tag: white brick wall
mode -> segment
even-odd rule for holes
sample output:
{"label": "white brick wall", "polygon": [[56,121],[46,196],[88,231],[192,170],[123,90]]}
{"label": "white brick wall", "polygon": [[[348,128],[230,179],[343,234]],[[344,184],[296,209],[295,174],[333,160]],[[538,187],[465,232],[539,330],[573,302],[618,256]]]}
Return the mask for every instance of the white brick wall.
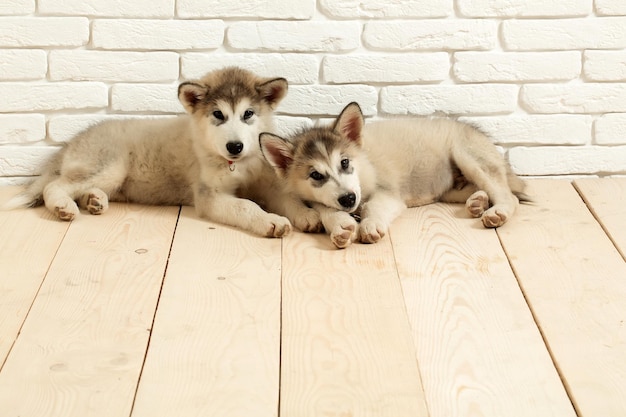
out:
{"label": "white brick wall", "polygon": [[40,163],[77,132],[107,118],[140,117],[167,117],[183,111],[175,96],[179,81],[198,77],[210,70],[236,64],[266,76],[284,76],[291,82],[288,96],[280,106],[277,126],[284,133],[333,117],[347,102],[358,100],[367,116],[451,114],[480,127],[502,148],[518,173],[528,175],[626,174],[626,0],[249,0],[245,2],[210,2],[202,0],[4,0],[0,2],[0,126],[0,185],[38,174]]}

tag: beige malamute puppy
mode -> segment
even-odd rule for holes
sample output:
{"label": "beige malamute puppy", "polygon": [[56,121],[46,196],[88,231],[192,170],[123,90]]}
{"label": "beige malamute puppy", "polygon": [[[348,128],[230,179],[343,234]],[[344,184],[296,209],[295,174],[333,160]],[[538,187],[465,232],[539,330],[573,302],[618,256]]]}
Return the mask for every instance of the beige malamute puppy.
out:
{"label": "beige malamute puppy", "polygon": [[[289,85],[284,78],[265,79],[238,68],[231,67],[209,73],[200,80],[182,83],[179,87],[178,97],[188,114],[167,120],[120,120],[103,122],[77,135],[52,160],[41,177],[7,204],[6,208],[35,205],[43,201],[48,209],[63,220],[73,220],[79,213],[79,206],[93,214],[101,214],[107,209],[109,200],[160,205],[194,205],[199,215],[208,219],[247,230],[259,235],[274,237],[285,236],[292,227],[288,218],[293,220],[295,226],[306,231],[315,231],[321,228],[318,214],[290,195],[283,192],[274,172],[264,159],[259,148],[259,133],[272,129],[273,110],[286,94]],[[264,211],[259,203],[272,213]]]}
{"label": "beige malamute puppy", "polygon": [[[514,214],[519,201],[518,197],[526,198],[523,193],[524,182],[516,176],[488,138],[475,128],[448,118],[407,118],[369,123],[365,125],[358,103],[351,103],[342,112],[332,126],[312,128],[287,140],[268,133],[261,134],[260,140],[263,153],[292,192],[319,211],[325,228],[336,246],[342,248],[357,239],[366,243],[374,243],[386,234],[391,223],[404,208],[419,206],[438,201],[463,202],[472,216],[481,218],[485,227],[498,227]],[[360,225],[350,214],[361,216]]]}

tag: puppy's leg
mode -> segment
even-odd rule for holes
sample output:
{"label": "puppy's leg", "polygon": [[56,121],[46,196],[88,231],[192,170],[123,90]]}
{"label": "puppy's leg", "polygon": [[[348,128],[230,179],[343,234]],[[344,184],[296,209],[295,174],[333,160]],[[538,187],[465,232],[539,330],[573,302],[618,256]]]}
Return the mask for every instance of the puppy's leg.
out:
{"label": "puppy's leg", "polygon": [[282,237],[287,235],[291,230],[291,224],[287,218],[271,213],[266,212],[262,208],[252,201],[247,199],[239,198],[230,194],[217,192],[213,190],[209,186],[201,185],[196,188],[194,205],[199,215],[213,221],[232,226],[241,228],[261,236],[272,237]]}
{"label": "puppy's leg", "polygon": [[359,229],[360,241],[364,243],[375,243],[385,236],[391,223],[403,210],[407,208],[406,204],[400,199],[391,194],[384,192],[379,192],[372,195],[372,197],[363,205],[361,214],[362,218]]}
{"label": "puppy's leg", "polygon": [[108,197],[105,192],[98,188],[90,188],[87,192],[83,193],[79,200],[79,206],[84,209],[88,210],[90,214],[95,215],[99,215],[105,212],[108,208]]}
{"label": "puppy's leg", "polygon": [[319,212],[321,220],[325,229],[330,236],[332,242],[336,247],[341,249],[347,247],[358,238],[358,223],[349,213],[337,210],[315,202],[312,207]]}
{"label": "puppy's leg", "polygon": [[[508,185],[505,167],[490,163],[487,158],[479,159],[475,159],[469,154],[455,161],[464,174],[470,181],[476,185],[478,191],[470,196],[465,205],[472,216],[481,217],[482,222],[485,227],[498,227],[504,224],[514,213],[519,203],[518,199],[512,192]],[[492,206],[489,207],[490,202]]]}
{"label": "puppy's leg", "polygon": [[450,203],[465,203],[466,209],[472,217],[480,218],[489,207],[489,198],[486,192],[482,190],[477,190],[475,184],[469,183],[461,189],[451,189],[441,196],[440,201]]}
{"label": "puppy's leg", "polygon": [[74,200],[74,194],[76,193],[75,186],[68,182],[63,178],[61,177],[52,181],[44,187],[43,193],[43,197],[46,208],[57,216],[60,220],[71,221],[79,214],[79,209]]}
{"label": "puppy's leg", "polygon": [[268,211],[287,217],[294,226],[301,231],[313,233],[321,232],[323,228],[320,213],[316,210],[309,207],[298,198],[290,194],[276,190],[275,194],[264,199],[268,203],[266,204]]}

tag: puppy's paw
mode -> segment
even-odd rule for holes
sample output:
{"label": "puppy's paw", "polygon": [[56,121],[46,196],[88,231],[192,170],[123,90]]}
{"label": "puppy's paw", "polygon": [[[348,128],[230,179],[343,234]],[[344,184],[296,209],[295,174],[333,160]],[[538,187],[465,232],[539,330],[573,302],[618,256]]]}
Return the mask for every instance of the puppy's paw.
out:
{"label": "puppy's paw", "polygon": [[99,215],[105,212],[108,208],[108,197],[103,191],[98,189],[94,189],[84,195],[81,199],[81,206],[88,210],[89,213],[93,215]]}
{"label": "puppy's paw", "polygon": [[359,229],[360,241],[363,243],[375,243],[382,239],[385,235],[387,231],[387,226],[382,223],[378,223],[370,218],[366,218],[361,221]]}
{"label": "puppy's paw", "polygon": [[349,216],[347,219],[335,225],[333,229],[330,232],[330,237],[332,242],[336,247],[341,249],[349,246],[356,239],[357,235],[358,225],[356,221]]}
{"label": "puppy's paw", "polygon": [[307,209],[302,211],[298,217],[293,221],[295,227],[303,232],[314,233],[320,233],[323,229],[323,225],[321,221],[320,214],[316,210],[312,209]]}
{"label": "puppy's paw", "polygon": [[489,209],[485,211],[481,218],[484,227],[489,228],[495,228],[500,226],[504,224],[507,220],[509,216],[506,211],[501,208],[497,206],[494,206]]}
{"label": "puppy's paw", "polygon": [[284,217],[272,214],[269,214],[269,218],[265,230],[265,236],[268,237],[280,238],[286,236],[291,232],[292,226],[288,219]]}
{"label": "puppy's paw", "polygon": [[60,220],[67,221],[72,221],[79,213],[78,207],[74,201],[69,200],[64,204],[55,205],[54,209],[54,213]]}
{"label": "puppy's paw", "polygon": [[472,194],[466,201],[466,208],[469,213],[472,217],[478,218],[482,216],[485,211],[489,208],[489,197],[485,191],[479,190]]}

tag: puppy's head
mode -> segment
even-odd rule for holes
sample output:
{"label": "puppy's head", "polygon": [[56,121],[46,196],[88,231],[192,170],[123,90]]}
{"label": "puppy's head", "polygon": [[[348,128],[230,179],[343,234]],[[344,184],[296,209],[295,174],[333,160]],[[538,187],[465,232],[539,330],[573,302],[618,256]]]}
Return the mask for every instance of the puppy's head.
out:
{"label": "puppy's head", "polygon": [[251,154],[258,154],[258,133],[272,129],[272,112],[287,93],[288,83],[284,78],[261,78],[248,71],[233,66],[209,73],[200,80],[182,83],[178,90],[178,96],[185,109],[194,119],[196,130],[196,138],[203,149],[212,154],[216,154],[230,161],[237,161]]}
{"label": "puppy's head", "polygon": [[325,127],[310,128],[288,139],[268,133],[262,133],[259,139],[264,156],[274,168],[279,177],[283,178],[290,190],[303,200],[320,203],[332,208],[354,213],[361,201],[361,191],[358,172],[360,158],[364,157],[362,153],[362,130],[364,122],[361,110],[357,103],[349,103],[331,126]]}

